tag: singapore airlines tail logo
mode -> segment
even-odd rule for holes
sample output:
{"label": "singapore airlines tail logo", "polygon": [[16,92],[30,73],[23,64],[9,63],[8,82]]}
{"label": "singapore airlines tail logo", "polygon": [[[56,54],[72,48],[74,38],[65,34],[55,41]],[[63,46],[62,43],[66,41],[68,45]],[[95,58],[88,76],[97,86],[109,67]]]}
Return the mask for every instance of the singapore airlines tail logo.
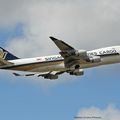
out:
{"label": "singapore airlines tail logo", "polygon": [[1,58],[5,59],[7,54],[7,52],[6,52],[2,49],[0,49],[0,58]]}

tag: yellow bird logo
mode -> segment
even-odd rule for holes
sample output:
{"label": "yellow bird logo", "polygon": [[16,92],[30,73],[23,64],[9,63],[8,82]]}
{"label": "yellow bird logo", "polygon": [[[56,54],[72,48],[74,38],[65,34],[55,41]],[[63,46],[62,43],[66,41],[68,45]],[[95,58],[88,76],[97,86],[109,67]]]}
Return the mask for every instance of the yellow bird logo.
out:
{"label": "yellow bird logo", "polygon": [[0,51],[0,58],[6,59],[5,58],[7,54],[7,52],[4,52],[1,48]]}

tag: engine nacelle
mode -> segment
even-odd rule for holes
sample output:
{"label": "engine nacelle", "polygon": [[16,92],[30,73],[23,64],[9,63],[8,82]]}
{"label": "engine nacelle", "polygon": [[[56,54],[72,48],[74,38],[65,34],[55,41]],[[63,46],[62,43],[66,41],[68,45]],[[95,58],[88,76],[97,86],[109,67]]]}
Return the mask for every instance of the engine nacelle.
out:
{"label": "engine nacelle", "polygon": [[85,50],[76,50],[75,53],[75,55],[79,57],[83,57],[83,58],[87,56],[87,51]]}
{"label": "engine nacelle", "polygon": [[90,62],[94,63],[98,63],[101,62],[101,57],[99,56],[90,56],[87,61]]}
{"label": "engine nacelle", "polygon": [[58,79],[58,75],[53,75],[52,74],[44,76],[45,79],[52,79],[50,80]]}
{"label": "engine nacelle", "polygon": [[83,69],[75,69],[75,70],[70,72],[70,76],[71,75],[81,76],[85,74],[84,73]]}
{"label": "engine nacelle", "polygon": [[60,52],[60,55],[61,53],[64,57],[69,56],[73,56],[82,57],[86,57],[87,55],[87,51],[85,50],[67,50],[69,51]]}

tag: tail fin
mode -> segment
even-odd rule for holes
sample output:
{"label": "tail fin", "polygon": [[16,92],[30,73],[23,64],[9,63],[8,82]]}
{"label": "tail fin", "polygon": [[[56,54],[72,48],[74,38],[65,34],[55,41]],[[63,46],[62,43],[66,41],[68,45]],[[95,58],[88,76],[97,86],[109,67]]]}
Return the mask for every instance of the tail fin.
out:
{"label": "tail fin", "polygon": [[0,47],[0,58],[1,58],[5,60],[12,60],[19,59],[19,58],[10,53],[6,50]]}

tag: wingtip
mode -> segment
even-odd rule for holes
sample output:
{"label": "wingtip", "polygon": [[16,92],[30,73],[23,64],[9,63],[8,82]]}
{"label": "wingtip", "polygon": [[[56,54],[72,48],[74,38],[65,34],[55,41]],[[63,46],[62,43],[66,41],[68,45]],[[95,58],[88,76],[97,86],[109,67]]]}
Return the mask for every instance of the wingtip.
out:
{"label": "wingtip", "polygon": [[54,37],[52,36],[51,36],[49,38],[54,41],[58,40]]}
{"label": "wingtip", "polygon": [[14,76],[21,76],[21,75],[17,73],[13,73]]}

